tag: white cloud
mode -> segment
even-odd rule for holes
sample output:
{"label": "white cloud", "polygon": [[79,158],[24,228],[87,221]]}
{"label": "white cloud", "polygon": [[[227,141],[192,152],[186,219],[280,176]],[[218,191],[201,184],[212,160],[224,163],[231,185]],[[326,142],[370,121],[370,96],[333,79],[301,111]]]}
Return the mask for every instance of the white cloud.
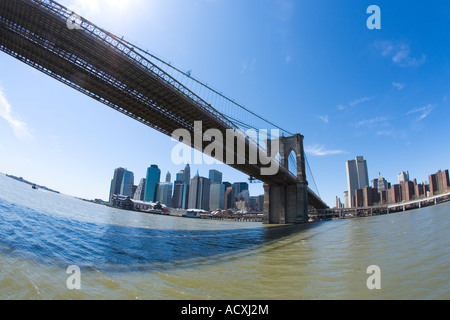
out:
{"label": "white cloud", "polygon": [[323,121],[323,122],[327,124],[329,123],[329,119],[328,115],[322,116],[319,115],[318,118]]}
{"label": "white cloud", "polygon": [[375,41],[375,47],[380,53],[383,57],[387,57],[391,59],[394,64],[403,67],[417,67],[425,63],[427,58],[425,54],[418,58],[412,56],[411,51],[409,44],[403,42],[383,41]]}
{"label": "white cloud", "polygon": [[313,146],[309,146],[305,147],[305,152],[308,154],[315,156],[319,156],[321,157],[331,155],[345,154],[346,152],[342,150],[326,150],[324,146],[320,145],[315,145]]}
{"label": "white cloud", "polygon": [[429,104],[426,106],[422,107],[413,109],[408,112],[407,115],[416,114],[418,113],[419,115],[418,119],[417,117],[417,122],[419,122],[423,120],[430,115],[436,106],[434,105]]}
{"label": "white cloud", "polygon": [[364,97],[358,98],[351,101],[346,105],[341,104],[337,105],[338,110],[342,110],[341,111],[346,109],[349,107],[353,107],[363,103],[368,102],[376,98],[376,96],[369,97],[365,96]]}
{"label": "white cloud", "polygon": [[395,88],[399,91],[403,90],[406,86],[406,84],[404,83],[393,82],[392,84],[394,88]]}
{"label": "white cloud", "polygon": [[388,117],[377,117],[375,118],[362,120],[354,124],[355,127],[368,126],[372,126],[376,124],[383,123],[387,122],[389,119]]}
{"label": "white cloud", "polygon": [[14,133],[17,138],[21,140],[25,140],[29,139],[33,137],[30,132],[26,123],[16,118],[17,117],[13,114],[11,106],[7,100],[2,88],[0,88],[0,117],[7,121]]}

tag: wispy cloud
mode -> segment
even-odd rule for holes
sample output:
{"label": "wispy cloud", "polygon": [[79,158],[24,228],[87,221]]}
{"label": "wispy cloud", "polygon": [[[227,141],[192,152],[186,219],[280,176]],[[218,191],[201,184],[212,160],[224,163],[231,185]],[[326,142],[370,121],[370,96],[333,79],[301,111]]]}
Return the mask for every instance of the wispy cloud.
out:
{"label": "wispy cloud", "polygon": [[363,103],[368,102],[376,98],[376,96],[369,97],[365,96],[364,97],[358,98],[351,101],[347,104],[346,105],[342,104],[337,105],[338,110],[344,110],[350,107],[353,107]]}
{"label": "wispy cloud", "polygon": [[9,125],[12,129],[16,137],[21,140],[26,140],[34,137],[31,134],[26,123],[16,118],[17,117],[13,114],[11,106],[6,98],[6,97],[2,88],[0,88],[0,117],[7,121]]}
{"label": "wispy cloud", "polygon": [[318,118],[324,122],[324,123],[329,124],[329,119],[328,115],[323,116],[319,115],[318,117],[317,115]]}
{"label": "wispy cloud", "polygon": [[417,122],[419,122],[423,120],[430,115],[436,106],[434,105],[429,104],[426,106],[422,107],[413,109],[408,112],[407,115],[417,114],[420,116],[417,118]]}
{"label": "wispy cloud", "polygon": [[354,126],[358,128],[364,126],[372,126],[380,124],[380,123],[385,124],[390,119],[387,117],[377,117],[375,118],[362,120],[355,123]]}
{"label": "wispy cloud", "polygon": [[312,145],[314,146],[309,146],[305,147],[305,152],[313,156],[318,156],[322,157],[325,156],[342,154],[346,154],[348,152],[341,150],[328,150],[322,145]]}
{"label": "wispy cloud", "polygon": [[390,58],[394,64],[403,67],[417,67],[425,63],[427,58],[425,54],[422,54],[420,58],[415,57],[411,54],[411,50],[409,44],[402,42],[396,42],[388,40],[386,41],[378,41],[374,43],[375,47],[383,57]]}
{"label": "wispy cloud", "polygon": [[392,86],[395,88],[399,91],[403,90],[406,86],[406,84],[404,83],[394,82],[393,81]]}

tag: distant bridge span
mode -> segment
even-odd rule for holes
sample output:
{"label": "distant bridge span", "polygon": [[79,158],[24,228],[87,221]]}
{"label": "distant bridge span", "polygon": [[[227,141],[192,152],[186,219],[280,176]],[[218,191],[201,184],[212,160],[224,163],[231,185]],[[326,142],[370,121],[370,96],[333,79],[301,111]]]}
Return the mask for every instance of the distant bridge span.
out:
{"label": "distant bridge span", "polygon": [[[218,129],[225,137],[227,128],[236,130],[240,128],[233,119],[220,112],[161,68],[151,61],[133,45],[81,18],[63,6],[51,0],[0,0],[0,50],[104,104],[170,137],[176,129],[185,129],[194,136],[194,121],[202,121],[203,132],[210,129]],[[244,161],[238,161],[239,154],[235,153],[236,161],[229,166],[265,183],[266,197],[266,222],[273,222],[277,223],[302,221],[307,218],[307,214],[284,213],[292,209],[281,209],[285,204],[274,205],[275,201],[288,202],[287,194],[301,194],[289,186],[300,185],[306,190],[307,195],[302,206],[312,206],[317,209],[327,208],[326,204],[309,188],[306,179],[305,164],[302,135],[295,135],[295,144],[289,143],[287,149],[297,151],[297,177],[288,171],[287,155],[281,150],[281,166],[275,175],[261,175],[262,163],[252,164],[249,160],[250,150],[259,150],[260,146],[250,139],[246,139],[246,152]],[[275,186],[283,186],[283,190],[275,191]],[[202,151],[210,142],[203,142]],[[227,151],[227,146],[223,144],[224,155]],[[273,210],[278,211],[273,219]],[[75,24],[77,28],[69,28]]]}

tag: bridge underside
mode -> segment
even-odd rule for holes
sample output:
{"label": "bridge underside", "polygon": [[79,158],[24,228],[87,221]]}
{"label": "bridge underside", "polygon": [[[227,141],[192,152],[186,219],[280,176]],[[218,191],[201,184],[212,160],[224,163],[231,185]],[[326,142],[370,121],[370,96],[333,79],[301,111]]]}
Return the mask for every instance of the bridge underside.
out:
{"label": "bridge underside", "polygon": [[[50,0],[0,0],[0,50],[106,105],[170,137],[176,129],[184,129],[195,136],[195,121],[202,121],[202,134],[210,129],[218,130],[225,136],[228,129],[238,129],[235,124],[180,83],[140,54],[130,45],[119,38],[97,27],[83,18],[80,29],[70,30],[66,23],[73,13],[64,7]],[[230,166],[271,186],[284,186],[289,196],[300,191],[293,191],[291,185],[298,185],[298,179],[289,174],[287,167],[281,167],[275,175],[261,176],[261,168],[264,164],[250,164],[249,158],[252,148],[259,148],[250,141],[246,141],[246,151],[244,164],[236,160]],[[320,198],[306,186],[306,202],[319,209],[327,207]],[[292,209],[287,209],[287,220],[291,221]],[[210,143],[202,141],[201,152]],[[227,151],[227,146],[223,145],[224,155]],[[196,147],[193,140],[191,146]]]}

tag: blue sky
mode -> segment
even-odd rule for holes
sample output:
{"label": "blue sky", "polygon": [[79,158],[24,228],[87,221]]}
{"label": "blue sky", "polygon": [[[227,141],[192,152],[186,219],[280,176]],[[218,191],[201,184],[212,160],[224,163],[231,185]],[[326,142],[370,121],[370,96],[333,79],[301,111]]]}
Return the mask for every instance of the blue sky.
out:
{"label": "blue sky", "polygon": [[[432,172],[450,167],[450,152],[448,147],[450,112],[450,1],[432,1],[424,5],[423,1],[349,0],[150,0],[60,0],[61,4],[68,6],[96,24],[146,49],[183,70],[192,70],[192,75],[291,132],[299,132],[305,136],[305,147],[314,178],[322,198],[330,205],[334,205],[334,196],[342,197],[347,188],[345,162],[361,154],[368,161],[369,179],[377,178],[379,172],[390,182],[395,183],[399,172],[409,170],[411,177],[424,182]],[[172,164],[170,156],[174,145],[169,138],[75,91],[2,53],[0,57],[0,171],[21,176],[67,194],[87,198],[108,198],[110,180],[116,167],[125,167],[134,172],[136,181],[145,176],[146,168],[152,164],[158,164],[164,177],[167,170],[174,174],[183,168]],[[210,168],[223,171],[226,182],[246,181],[246,176],[223,165],[192,167],[206,177]],[[378,5],[381,10],[381,30],[369,30],[365,24],[370,15],[365,12],[370,5]],[[262,184],[251,185],[251,194],[262,194]]]}

